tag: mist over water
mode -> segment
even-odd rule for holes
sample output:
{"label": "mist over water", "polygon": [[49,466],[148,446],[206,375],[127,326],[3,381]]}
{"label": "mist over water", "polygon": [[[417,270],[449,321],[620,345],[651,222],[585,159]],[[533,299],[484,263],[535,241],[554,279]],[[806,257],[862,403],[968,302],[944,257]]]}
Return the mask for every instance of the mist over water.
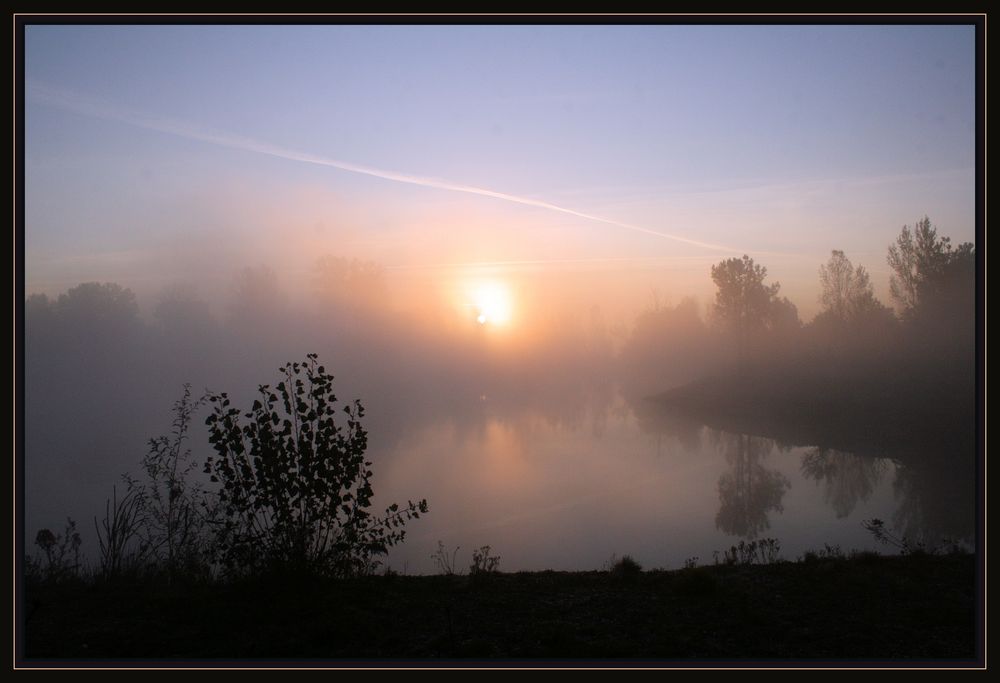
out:
{"label": "mist over water", "polygon": [[[877,547],[860,522],[878,517],[909,538],[974,542],[974,377],[968,364],[974,345],[961,310],[943,336],[934,325],[898,353],[899,322],[874,323],[847,336],[817,322],[772,328],[756,341],[751,362],[741,363],[710,307],[692,299],[648,304],[633,318],[593,303],[589,296],[549,273],[497,274],[496,269],[434,280],[394,279],[375,263],[328,257],[317,259],[302,289],[291,289],[266,265],[241,269],[214,301],[193,285],[173,285],[141,300],[119,284],[85,283],[53,296],[31,295],[25,303],[25,529],[29,541],[40,527],[61,531],[67,516],[76,520],[91,558],[96,549],[92,523],[124,472],[136,472],[149,439],[167,433],[183,386],[229,392],[235,406],[248,409],[260,384],[276,384],[279,366],[314,352],[335,377],[335,390],[341,402],[363,401],[376,506],[426,498],[431,512],[409,525],[407,540],[386,559],[396,571],[435,573],[431,555],[442,541],[466,567],[472,550],[488,544],[502,557],[502,570],[599,569],[614,555],[630,554],[649,566],[677,567],[693,556],[704,562],[741,539],[778,538],[788,559],[830,543],[846,550]],[[868,420],[824,411],[825,401],[841,402],[846,391],[859,406],[882,405]],[[202,413],[194,418],[190,445],[200,463],[210,451]],[[802,411],[733,411],[720,396],[749,405],[803,405]],[[502,289],[509,310],[501,314],[479,295],[485,285]],[[913,386],[909,405],[883,406],[901,394],[893,383]],[[928,353],[955,359],[948,367],[927,365]],[[671,389],[690,392],[680,404],[663,393]],[[934,396],[960,396],[946,407],[935,403]],[[940,427],[927,431],[927,415],[936,415]]]}
{"label": "mist over water", "polygon": [[[410,538],[389,560],[424,572],[436,544],[495,547],[504,567],[600,567],[614,552],[669,566],[744,538],[777,536],[791,555],[825,543],[864,544],[859,519],[878,516],[909,537],[971,539],[976,496],[977,394],[976,273],[985,271],[978,245],[977,25],[961,25],[686,26],[61,25],[29,22],[23,28],[23,128],[24,347],[23,445],[26,551],[41,527],[60,532],[68,515],[77,521],[89,557],[95,554],[93,523],[125,472],[135,473],[152,437],[168,434],[183,387],[229,393],[235,406],[249,410],[259,385],[279,382],[278,367],[314,352],[333,375],[341,403],[362,400],[377,504],[427,498],[431,512],[407,527]],[[211,454],[203,413],[192,424],[190,445],[200,462]]]}

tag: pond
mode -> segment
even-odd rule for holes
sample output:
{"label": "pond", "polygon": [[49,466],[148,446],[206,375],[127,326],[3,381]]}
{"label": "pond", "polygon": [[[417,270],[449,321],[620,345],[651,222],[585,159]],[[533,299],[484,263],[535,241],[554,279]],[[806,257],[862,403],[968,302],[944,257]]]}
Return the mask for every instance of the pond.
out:
{"label": "pond", "polygon": [[467,571],[474,550],[488,544],[503,570],[599,570],[628,554],[647,568],[680,568],[690,560],[704,565],[723,558],[724,551],[743,540],[778,539],[781,558],[795,560],[808,551],[825,552],[829,549],[899,552],[899,548],[878,542],[862,522],[880,518],[895,536],[936,546],[947,540],[968,544],[973,542],[975,510],[972,452],[955,454],[966,468],[927,454],[859,454],[808,443],[785,443],[761,434],[732,433],[674,413],[646,399],[627,401],[615,392],[605,399],[581,401],[570,414],[494,406],[488,395],[480,395],[473,417],[429,417],[393,445],[372,440],[379,502],[428,498],[430,514],[410,523],[406,542],[392,551],[387,563],[396,571],[415,575],[443,571],[434,555],[442,548],[459,571]]}
{"label": "pond", "polygon": [[[940,420],[907,420],[902,435],[871,419],[864,426],[823,416],[821,425],[760,417],[729,421],[712,414],[685,414],[664,404],[624,393],[601,367],[560,372],[545,366],[454,374],[479,365],[443,362],[396,367],[383,360],[392,354],[371,354],[379,363],[336,362],[341,397],[364,396],[376,512],[394,502],[427,499],[430,513],[408,523],[406,540],[386,560],[395,572],[437,574],[439,542],[460,570],[469,568],[473,550],[489,545],[502,571],[537,570],[596,571],[629,554],[647,568],[677,568],[692,560],[705,565],[741,541],[777,538],[784,560],[831,548],[897,552],[899,548],[880,544],[863,525],[866,520],[883,519],[890,533],[935,547],[947,539],[970,545],[975,541],[976,499],[975,419],[963,407],[957,425],[944,429]],[[145,382],[132,382],[139,361],[108,366],[74,363],[73,356],[39,354],[29,368],[27,388],[25,480],[27,552],[38,552],[30,543],[40,528],[62,533],[68,516],[77,521],[87,561],[96,562],[98,543],[93,529],[111,496],[124,490],[122,472],[135,474],[151,435],[166,434],[180,378],[202,377],[203,386],[232,388],[234,405],[250,406],[256,386],[247,380],[278,361],[249,356],[242,365],[168,366]],[[190,445],[201,464],[210,452],[202,410],[192,424]],[[206,479],[199,466],[192,476]]]}

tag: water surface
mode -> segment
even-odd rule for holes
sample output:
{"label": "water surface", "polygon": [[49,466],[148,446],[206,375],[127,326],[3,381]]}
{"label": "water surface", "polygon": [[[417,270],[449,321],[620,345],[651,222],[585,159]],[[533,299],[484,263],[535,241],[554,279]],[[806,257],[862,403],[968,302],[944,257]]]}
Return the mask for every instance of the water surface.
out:
{"label": "water surface", "polygon": [[426,497],[431,507],[429,515],[411,523],[405,544],[392,552],[388,562],[394,570],[413,574],[438,572],[441,568],[432,557],[441,541],[460,570],[467,570],[473,549],[486,545],[501,558],[501,570],[584,570],[605,568],[614,557],[630,554],[648,568],[678,568],[691,558],[702,564],[715,562],[722,552],[743,540],[776,538],[785,560],[824,549],[898,551],[877,541],[862,525],[865,520],[880,518],[898,536],[937,544],[943,538],[972,541],[974,502],[960,478],[963,468],[944,466],[919,454],[905,462],[894,457],[859,454],[813,444],[789,444],[757,434],[734,433],[709,427],[645,400],[626,401],[617,393],[599,401],[590,396],[565,413],[495,406],[485,393],[464,419],[456,415],[429,418],[393,446],[373,439],[377,490],[384,501]]}

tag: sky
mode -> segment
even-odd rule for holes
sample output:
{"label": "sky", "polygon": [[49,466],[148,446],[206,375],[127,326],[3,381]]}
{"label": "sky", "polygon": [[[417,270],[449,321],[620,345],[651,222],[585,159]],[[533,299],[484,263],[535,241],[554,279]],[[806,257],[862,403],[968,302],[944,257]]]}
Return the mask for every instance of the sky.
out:
{"label": "sky", "polygon": [[[684,468],[722,467],[728,456],[691,446],[690,458],[665,467],[660,440],[668,431],[628,416],[637,410],[610,388],[612,378],[632,384],[631,393],[657,392],[708,373],[725,354],[691,310],[708,313],[715,291],[711,265],[747,253],[778,282],[805,322],[819,311],[819,269],[833,249],[870,271],[876,294],[890,304],[886,251],[904,227],[927,217],[955,243],[975,240],[976,129],[974,26],[28,26],[25,29],[24,293],[53,297],[77,288],[65,307],[28,302],[25,402],[27,529],[60,528],[66,516],[89,521],[150,438],[169,429],[169,407],[185,383],[229,392],[243,406],[278,364],[317,352],[335,373],[341,397],[359,397],[386,501],[427,497],[434,512],[411,546],[425,564],[439,540],[468,549],[495,542],[504,546],[505,567],[564,566],[549,557],[557,522],[583,540],[604,528],[575,566],[592,568],[611,552],[636,552],[639,537],[670,538],[614,526],[590,492],[663,500],[660,482],[704,512],[696,520],[654,504],[653,529],[665,522],[714,534],[719,471],[700,468],[699,484],[688,485]],[[101,303],[114,289],[76,286],[107,281],[133,290],[147,325],[118,325]],[[696,298],[670,316],[639,316],[652,306]],[[358,282],[337,279],[351,259],[379,265],[359,268]],[[320,288],[317,261],[335,264]],[[676,564],[708,547],[657,560]],[[633,548],[613,547],[614,538],[635,539]],[[594,522],[576,524],[584,506]]]}
{"label": "sky", "polygon": [[869,269],[879,297],[889,302],[886,251],[902,229],[926,216],[955,243],[974,240],[975,136],[974,27],[959,26],[26,26],[25,57],[25,291],[55,295],[83,281],[113,281],[133,289],[142,303],[170,284],[191,281],[207,292],[223,292],[241,267],[266,263],[293,292],[323,253],[382,264],[399,306],[417,306],[471,278],[487,276],[518,283],[524,297],[553,295],[562,307],[602,307],[609,319],[624,324],[653,298],[675,301],[689,295],[712,301],[711,264],[746,253],[762,264],[807,321],[818,310],[818,268],[835,248]]}

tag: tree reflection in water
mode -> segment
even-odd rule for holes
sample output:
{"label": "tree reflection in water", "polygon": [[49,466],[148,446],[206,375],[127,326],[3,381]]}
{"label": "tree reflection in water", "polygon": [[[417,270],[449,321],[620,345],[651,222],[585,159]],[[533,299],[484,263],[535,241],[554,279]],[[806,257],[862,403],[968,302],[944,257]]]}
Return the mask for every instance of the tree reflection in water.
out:
{"label": "tree reflection in water", "polygon": [[716,516],[716,526],[725,533],[749,539],[755,538],[763,531],[770,527],[769,512],[783,512],[782,498],[790,487],[789,479],[776,470],[768,469],[763,466],[763,461],[776,445],[771,439],[740,434],[718,433],[720,442],[731,470],[723,474],[719,479],[718,485],[720,508]]}
{"label": "tree reflection in water", "polygon": [[823,485],[824,499],[833,509],[838,518],[844,518],[851,514],[859,502],[867,501],[881,480],[887,468],[887,462],[883,459],[860,456],[830,448],[817,448],[809,451],[803,458],[801,469],[803,476]]}

